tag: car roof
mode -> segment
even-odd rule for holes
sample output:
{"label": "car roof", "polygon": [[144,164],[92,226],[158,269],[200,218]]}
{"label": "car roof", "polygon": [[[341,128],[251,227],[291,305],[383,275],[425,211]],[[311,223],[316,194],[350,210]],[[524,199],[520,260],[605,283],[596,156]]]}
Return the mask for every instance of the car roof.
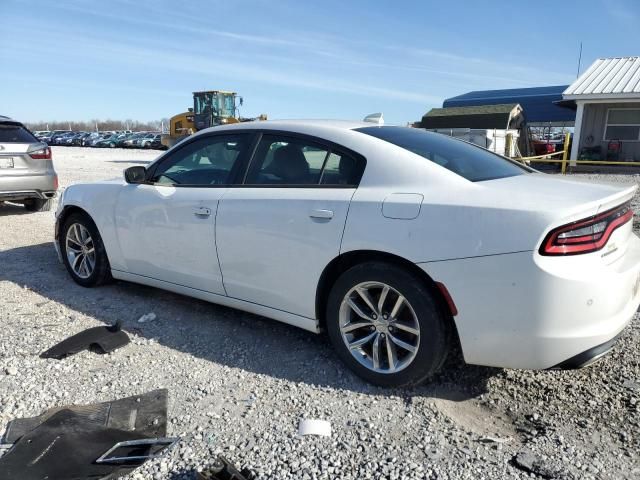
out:
{"label": "car roof", "polygon": [[6,116],[0,115],[0,122],[5,123],[19,124],[22,125],[21,123],[11,118]]}
{"label": "car roof", "polygon": [[273,120],[242,122],[233,124],[216,126],[202,130],[201,132],[207,132],[224,130],[245,129],[295,130],[300,127],[318,127],[323,129],[344,130],[352,130],[364,127],[378,125],[374,123],[359,121],[321,119],[296,119],[294,120]]}

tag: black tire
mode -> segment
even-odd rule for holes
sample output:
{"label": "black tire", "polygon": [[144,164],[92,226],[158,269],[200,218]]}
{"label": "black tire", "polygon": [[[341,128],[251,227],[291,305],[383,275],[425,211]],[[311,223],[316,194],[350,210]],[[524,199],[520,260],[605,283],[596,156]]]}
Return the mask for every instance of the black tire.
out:
{"label": "black tire", "polygon": [[25,200],[23,204],[25,209],[31,212],[38,212],[51,211],[53,204],[53,199],[29,199]]}
{"label": "black tire", "polygon": [[[102,240],[98,230],[94,222],[87,214],[80,212],[75,212],[68,216],[64,221],[61,228],[58,241],[64,264],[67,270],[75,282],[84,287],[92,287],[101,285],[110,282],[112,279],[110,266],[107,254]],[[69,228],[75,224],[79,224],[85,227],[89,232],[93,241],[93,247],[95,251],[95,266],[92,273],[87,278],[83,278],[75,273],[69,262],[68,254],[66,244],[66,239]]]}
{"label": "black tire", "polygon": [[[353,372],[363,379],[373,384],[385,387],[406,387],[420,384],[439,371],[445,361],[449,349],[451,327],[438,302],[431,291],[420,278],[405,269],[392,263],[376,262],[367,262],[353,267],[342,274],[335,283],[329,295],[326,314],[326,326],[330,340],[339,357]],[[343,299],[352,288],[365,282],[378,282],[383,283],[399,292],[408,302],[416,315],[420,337],[417,351],[412,361],[401,370],[391,373],[381,373],[368,368],[354,358],[344,341],[340,330],[339,317]]]}

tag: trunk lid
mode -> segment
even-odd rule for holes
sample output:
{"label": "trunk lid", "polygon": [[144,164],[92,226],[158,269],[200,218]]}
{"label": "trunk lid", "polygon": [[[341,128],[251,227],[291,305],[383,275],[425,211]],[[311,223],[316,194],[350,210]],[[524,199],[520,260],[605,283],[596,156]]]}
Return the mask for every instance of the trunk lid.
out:
{"label": "trunk lid", "polygon": [[23,126],[20,123],[11,121],[7,122],[0,122],[0,175],[6,176],[17,175],[23,175],[29,172],[42,172],[48,170],[48,163],[44,160],[34,159],[28,154],[48,147],[46,144],[41,142]]}
{"label": "trunk lid", "polygon": [[[541,231],[537,248],[548,232],[554,228],[597,215],[631,201],[638,187],[636,184],[620,184],[600,183],[579,179],[569,179],[543,174],[531,174],[481,182],[491,193],[492,200],[519,210],[537,212],[545,216],[547,225],[544,231]],[[606,263],[611,263],[623,255],[632,231],[633,220],[615,230],[603,250],[594,254],[602,257]]]}
{"label": "trunk lid", "polygon": [[596,183],[592,181],[562,178],[558,176],[543,174],[528,174],[481,182],[482,186],[488,189],[494,199],[527,210],[538,210],[555,212],[554,216],[568,218],[577,215],[594,215],[601,211],[614,207],[631,199],[637,188],[636,184],[620,184]]}

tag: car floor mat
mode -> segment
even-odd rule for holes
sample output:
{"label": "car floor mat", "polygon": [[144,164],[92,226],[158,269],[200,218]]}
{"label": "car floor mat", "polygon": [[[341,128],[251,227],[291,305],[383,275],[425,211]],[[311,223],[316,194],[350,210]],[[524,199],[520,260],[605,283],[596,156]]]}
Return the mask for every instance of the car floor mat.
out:
{"label": "car floor mat", "polygon": [[126,332],[121,330],[121,322],[117,322],[112,326],[95,327],[87,329],[67,338],[44,352],[39,356],[42,358],[48,358],[61,359],[87,349],[94,349],[101,353],[108,353],[128,344],[130,340]]}
{"label": "car floor mat", "polygon": [[[13,447],[0,458],[0,480],[73,480],[112,479],[130,472],[143,463],[147,456],[155,456],[177,439],[162,439],[166,433],[166,420],[168,393],[165,388],[141,395],[94,405],[65,407],[52,409],[37,417],[15,420],[10,423],[3,442],[14,443]],[[128,459],[113,462],[100,463],[96,461],[110,451],[114,453],[106,457],[123,456]],[[117,446],[121,442],[130,442],[144,440],[143,445]],[[134,459],[129,457],[143,457]]]}
{"label": "car floor mat", "polygon": [[135,431],[142,437],[165,437],[167,425],[168,389],[158,389],[147,393],[107,402],[88,405],[56,407],[48,410],[36,417],[16,419],[9,422],[2,440],[3,444],[12,444],[59,412],[65,410],[73,412],[76,423],[92,424],[102,428],[109,428]]}

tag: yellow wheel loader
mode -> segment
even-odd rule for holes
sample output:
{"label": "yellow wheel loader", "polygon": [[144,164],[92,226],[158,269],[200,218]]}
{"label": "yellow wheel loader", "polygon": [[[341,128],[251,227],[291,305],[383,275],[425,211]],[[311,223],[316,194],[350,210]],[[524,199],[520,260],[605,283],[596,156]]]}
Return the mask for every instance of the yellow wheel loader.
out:
{"label": "yellow wheel loader", "polygon": [[209,91],[193,92],[193,107],[184,112],[171,117],[169,133],[161,135],[161,143],[166,147],[170,148],[192,134],[203,129],[218,125],[236,123],[244,121],[266,120],[266,114],[256,118],[239,118],[238,105],[242,105],[243,99],[234,92],[215,90]]}

